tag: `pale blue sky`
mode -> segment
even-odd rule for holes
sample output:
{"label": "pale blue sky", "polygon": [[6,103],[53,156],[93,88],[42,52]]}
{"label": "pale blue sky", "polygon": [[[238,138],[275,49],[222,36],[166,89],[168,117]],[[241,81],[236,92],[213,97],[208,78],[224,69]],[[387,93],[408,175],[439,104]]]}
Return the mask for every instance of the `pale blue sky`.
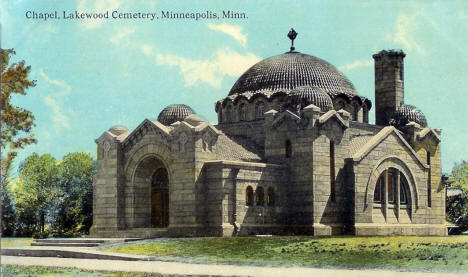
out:
{"label": "pale blue sky", "polygon": [[[289,49],[288,31],[293,26],[299,34],[295,43],[297,50],[326,60],[338,67],[354,84],[359,94],[374,100],[374,80],[372,55],[382,49],[403,49],[407,54],[405,61],[405,103],[415,105],[424,112],[431,127],[442,129],[442,151],[443,171],[449,173],[454,163],[468,158],[468,99],[467,92],[468,55],[465,49],[468,42],[468,5],[466,1],[306,1],[211,1],[133,1],[111,0],[45,1],[12,1],[2,0],[1,4],[2,48],[15,48],[17,54],[15,60],[24,59],[32,68],[31,78],[37,80],[37,86],[29,90],[29,96],[13,99],[17,104],[31,110],[36,117],[37,126],[33,129],[39,143],[27,147],[18,160],[33,152],[43,153],[49,152],[59,159],[68,152],[83,151],[96,155],[94,139],[113,125],[123,125],[132,130],[146,118],[154,119],[165,106],[174,103],[188,104],[209,121],[216,122],[214,103],[225,96],[240,75],[258,60],[282,53]],[[160,16],[161,10],[180,12],[199,12],[212,11],[219,15],[225,10],[245,12],[249,19],[175,20],[50,20],[46,21],[26,19],[26,11],[47,12],[57,10],[62,17],[62,10],[73,12],[77,9],[84,12],[101,12],[117,10],[123,12],[155,12]],[[372,109],[371,122],[375,118]]]}

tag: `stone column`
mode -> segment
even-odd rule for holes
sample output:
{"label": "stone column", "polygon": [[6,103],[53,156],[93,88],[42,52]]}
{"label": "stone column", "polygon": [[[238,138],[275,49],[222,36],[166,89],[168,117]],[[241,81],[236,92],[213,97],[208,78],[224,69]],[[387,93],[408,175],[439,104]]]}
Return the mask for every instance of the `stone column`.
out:
{"label": "stone column", "polygon": [[400,221],[400,185],[400,171],[398,170],[396,170],[396,190],[395,194],[396,193],[395,197],[396,201],[396,212],[397,220]]}

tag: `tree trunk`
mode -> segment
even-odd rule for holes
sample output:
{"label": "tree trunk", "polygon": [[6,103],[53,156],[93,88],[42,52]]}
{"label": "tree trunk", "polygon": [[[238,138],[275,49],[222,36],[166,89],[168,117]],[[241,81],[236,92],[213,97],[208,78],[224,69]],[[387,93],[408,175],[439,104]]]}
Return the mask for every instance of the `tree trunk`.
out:
{"label": "tree trunk", "polygon": [[45,215],[44,212],[41,212],[40,217],[40,231],[43,232],[44,232],[45,219]]}

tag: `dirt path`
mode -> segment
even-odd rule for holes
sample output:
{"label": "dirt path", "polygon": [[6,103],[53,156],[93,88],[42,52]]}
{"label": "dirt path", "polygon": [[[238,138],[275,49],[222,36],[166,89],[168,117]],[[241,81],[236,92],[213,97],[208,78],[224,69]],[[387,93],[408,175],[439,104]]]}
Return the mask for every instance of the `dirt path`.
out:
{"label": "dirt path", "polygon": [[227,265],[201,264],[195,264],[172,262],[150,261],[118,261],[102,260],[80,259],[67,258],[31,257],[2,256],[2,264],[7,265],[40,266],[69,267],[82,269],[106,271],[154,272],[152,273],[175,274],[181,275],[186,274],[213,275],[232,276],[287,277],[300,277],[304,276],[323,277],[327,276],[364,277],[410,276],[421,277],[443,276],[445,277],[454,276],[459,277],[468,275],[468,274],[459,273],[461,274],[440,272],[435,273],[425,272],[405,272],[381,270],[367,270],[325,269],[293,267],[270,267]]}

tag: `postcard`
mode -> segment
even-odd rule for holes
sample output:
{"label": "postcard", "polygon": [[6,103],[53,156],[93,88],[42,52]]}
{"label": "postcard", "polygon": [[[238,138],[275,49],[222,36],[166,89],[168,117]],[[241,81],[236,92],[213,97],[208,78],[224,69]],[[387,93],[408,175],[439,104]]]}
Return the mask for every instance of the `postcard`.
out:
{"label": "postcard", "polygon": [[96,276],[116,271],[133,276],[148,273],[215,276],[353,275],[360,276],[376,273],[392,276],[402,272],[432,275],[466,273],[468,248],[467,165],[467,77],[468,7],[464,1],[140,1],[105,0],[39,1],[3,0],[1,6],[2,92],[2,261],[5,276],[45,273]]}

